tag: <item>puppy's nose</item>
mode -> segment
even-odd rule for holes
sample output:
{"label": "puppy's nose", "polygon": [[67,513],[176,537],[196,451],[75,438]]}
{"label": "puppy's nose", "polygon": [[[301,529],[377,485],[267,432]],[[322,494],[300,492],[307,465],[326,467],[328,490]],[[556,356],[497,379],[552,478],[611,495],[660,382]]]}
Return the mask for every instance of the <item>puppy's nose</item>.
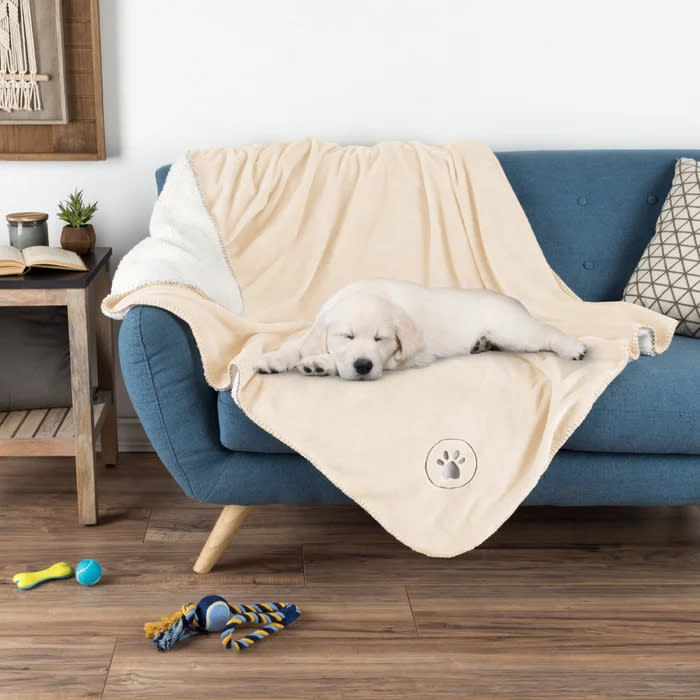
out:
{"label": "puppy's nose", "polygon": [[354,361],[353,365],[356,371],[360,375],[365,375],[371,372],[373,365],[372,361],[368,359],[364,358],[360,358]]}

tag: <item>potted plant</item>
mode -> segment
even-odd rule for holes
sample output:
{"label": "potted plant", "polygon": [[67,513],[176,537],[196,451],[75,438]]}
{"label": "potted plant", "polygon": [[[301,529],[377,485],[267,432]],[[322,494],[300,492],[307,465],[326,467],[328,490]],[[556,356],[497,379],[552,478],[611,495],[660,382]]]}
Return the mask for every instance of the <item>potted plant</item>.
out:
{"label": "potted plant", "polygon": [[83,200],[83,191],[76,191],[69,195],[65,202],[60,202],[58,217],[69,225],[63,227],[60,241],[63,249],[70,250],[82,255],[92,252],[95,246],[96,238],[93,226],[89,223],[97,209],[97,202],[90,204],[85,204]]}

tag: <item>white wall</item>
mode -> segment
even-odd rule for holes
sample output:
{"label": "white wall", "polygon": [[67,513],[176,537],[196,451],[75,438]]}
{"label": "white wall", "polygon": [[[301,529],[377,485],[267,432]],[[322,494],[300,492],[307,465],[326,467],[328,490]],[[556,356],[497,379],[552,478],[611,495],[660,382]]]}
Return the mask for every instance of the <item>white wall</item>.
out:
{"label": "white wall", "polygon": [[[384,139],[416,139],[436,142],[466,137],[482,139],[495,148],[700,147],[700,107],[698,39],[700,4],[693,0],[589,0],[585,4],[562,0],[124,0],[101,0],[104,83],[108,160],[103,163],[0,163],[0,213],[28,209],[55,213],[57,201],[77,185],[101,205],[95,222],[100,244],[112,245],[119,257],[145,234],[154,195],[153,170],[187,148],[291,139],[311,135],[343,143],[369,143]],[[122,391],[118,405],[122,416],[132,411]],[[58,243],[60,223],[52,217],[52,243]]]}

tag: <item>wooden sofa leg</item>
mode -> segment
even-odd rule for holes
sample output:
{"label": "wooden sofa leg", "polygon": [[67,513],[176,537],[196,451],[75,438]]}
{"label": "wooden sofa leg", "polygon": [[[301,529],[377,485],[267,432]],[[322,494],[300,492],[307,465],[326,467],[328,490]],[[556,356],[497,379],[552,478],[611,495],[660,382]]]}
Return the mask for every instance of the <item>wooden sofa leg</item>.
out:
{"label": "wooden sofa leg", "polygon": [[209,573],[216,563],[234,535],[241,527],[250,510],[250,506],[229,505],[224,507],[208,537],[193,567],[194,571],[201,574]]}

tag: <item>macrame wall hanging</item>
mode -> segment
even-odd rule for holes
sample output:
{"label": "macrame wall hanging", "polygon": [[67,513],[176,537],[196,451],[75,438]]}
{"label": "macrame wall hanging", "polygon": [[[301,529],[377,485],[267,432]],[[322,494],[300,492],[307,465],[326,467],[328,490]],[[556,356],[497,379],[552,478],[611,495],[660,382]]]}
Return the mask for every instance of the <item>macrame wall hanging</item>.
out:
{"label": "macrame wall hanging", "polygon": [[49,81],[49,76],[37,73],[36,47],[30,0],[0,0],[0,110],[7,112],[19,111],[30,112],[42,110],[42,106],[39,83]]}

